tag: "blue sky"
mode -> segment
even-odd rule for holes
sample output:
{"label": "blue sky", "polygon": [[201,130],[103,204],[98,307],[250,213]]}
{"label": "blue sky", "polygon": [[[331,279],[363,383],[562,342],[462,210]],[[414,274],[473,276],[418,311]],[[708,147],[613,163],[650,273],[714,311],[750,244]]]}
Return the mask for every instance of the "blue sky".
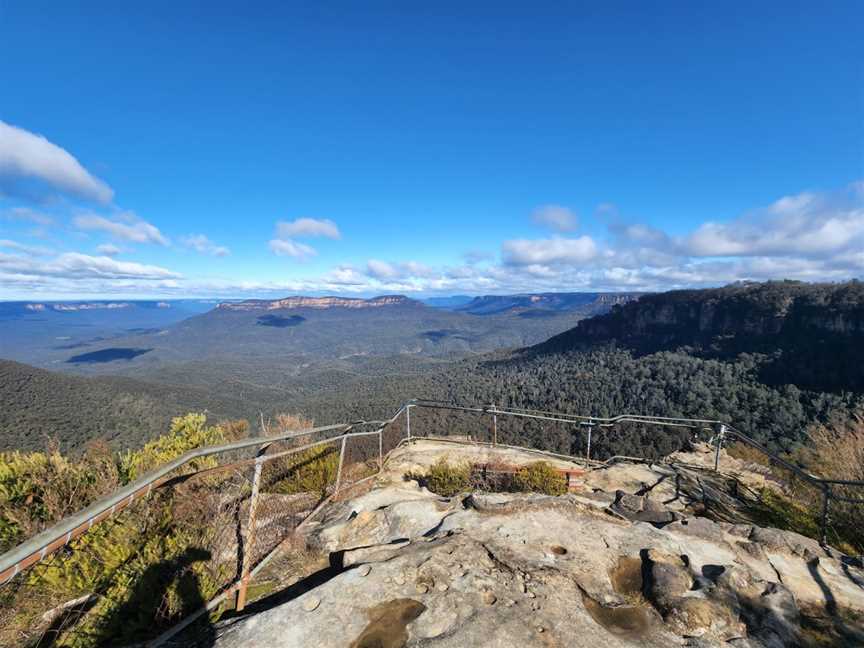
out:
{"label": "blue sky", "polygon": [[860,2],[710,4],[693,2],[489,4],[341,3],[137,3],[70,3],[0,0],[0,299],[184,296],[224,296],[342,293],[474,294],[550,290],[652,290],[769,278],[837,280],[864,275],[864,54],[861,35],[864,7]]}

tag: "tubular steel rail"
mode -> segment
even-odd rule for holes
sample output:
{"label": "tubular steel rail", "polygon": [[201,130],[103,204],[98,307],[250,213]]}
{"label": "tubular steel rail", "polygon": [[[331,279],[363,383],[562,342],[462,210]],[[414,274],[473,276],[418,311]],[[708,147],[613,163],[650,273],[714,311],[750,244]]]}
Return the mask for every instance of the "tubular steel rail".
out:
{"label": "tubular steel rail", "polygon": [[[753,448],[821,493],[820,541],[826,545],[831,501],[862,505],[864,498],[842,495],[838,489],[864,487],[864,482],[820,478],[781,458],[725,421],[625,414],[611,417],[586,416],[531,409],[464,405],[424,399],[407,400],[390,419],[337,424],[248,439],[222,445],[194,449],[54,525],[0,556],[0,587],[22,586],[21,577],[62,550],[74,553],[75,541],[150,495],[175,488],[180,484],[209,478],[216,474],[242,475],[229,494],[216,492],[220,512],[228,500],[235,518],[242,518],[236,540],[226,544],[236,546],[237,566],[234,578],[218,588],[218,593],[148,645],[162,645],[202,615],[222,604],[230,595],[236,595],[235,610],[242,610],[246,604],[250,582],[286,545],[294,535],[343,491],[373,478],[382,471],[387,457],[396,447],[420,437],[412,429],[412,409],[437,410],[490,417],[489,441],[468,441],[528,451],[557,458],[584,461],[586,467],[602,464],[591,459],[592,434],[624,423],[710,431],[715,448],[714,471],[719,470],[720,450],[728,440],[736,440]],[[329,446],[333,453],[338,444],[339,453],[334,482],[310,510],[262,511],[261,507],[277,496],[262,493],[278,479],[274,468],[263,478],[265,467],[278,466],[278,462]],[[585,457],[500,443],[498,417],[558,423],[586,432]],[[256,455],[213,467],[177,474],[196,459],[226,457],[254,449]],[[41,617],[50,621],[71,606],[92,602],[93,593],[52,608]],[[277,531],[256,547],[257,536],[275,524]],[[361,477],[356,466],[377,465],[377,470]],[[405,414],[395,436],[387,430]],[[278,444],[304,442],[273,453]],[[281,524],[280,515],[299,521]],[[357,446],[364,439],[374,441],[378,444]],[[245,469],[252,468],[251,478],[245,476]],[[71,623],[78,623],[86,610]],[[210,542],[216,548],[224,541]],[[69,631],[63,625],[57,633]],[[354,431],[360,428],[374,428],[367,431]],[[0,607],[8,599],[0,597]],[[223,482],[216,482],[217,492]],[[39,635],[35,645],[42,645]]]}

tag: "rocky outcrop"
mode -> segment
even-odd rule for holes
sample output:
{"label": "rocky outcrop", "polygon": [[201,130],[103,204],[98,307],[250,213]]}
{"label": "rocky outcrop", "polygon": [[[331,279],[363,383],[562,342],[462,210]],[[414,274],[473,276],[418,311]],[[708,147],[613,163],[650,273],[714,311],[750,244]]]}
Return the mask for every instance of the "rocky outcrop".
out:
{"label": "rocky outcrop", "polygon": [[220,303],[217,308],[222,310],[235,311],[276,310],[306,308],[314,309],[345,308],[356,309],[400,305],[417,305],[421,303],[401,295],[386,295],[368,299],[333,297],[312,297],[296,296],[273,300],[246,300],[239,302],[230,302]]}
{"label": "rocky outcrop", "polygon": [[368,647],[428,646],[461,648],[467,646],[701,646],[770,647],[820,645],[861,645],[864,640],[864,571],[859,564],[798,534],[693,515],[695,502],[706,495],[693,490],[706,483],[697,469],[673,461],[654,465],[619,464],[590,470],[581,475],[577,491],[560,497],[513,493],[467,493],[444,499],[411,482],[397,479],[402,467],[424,465],[422,442],[393,454],[389,475],[367,494],[331,506],[308,530],[306,545],[331,556],[330,579],[289,601],[219,625],[217,647],[241,646]]}

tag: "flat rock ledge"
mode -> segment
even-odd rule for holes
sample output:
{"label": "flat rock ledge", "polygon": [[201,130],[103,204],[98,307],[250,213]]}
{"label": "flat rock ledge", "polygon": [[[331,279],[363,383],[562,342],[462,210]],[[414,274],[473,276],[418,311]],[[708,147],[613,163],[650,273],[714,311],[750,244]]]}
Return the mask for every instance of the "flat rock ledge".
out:
{"label": "flat rock ledge", "polygon": [[[287,602],[218,624],[216,647],[260,647],[350,648],[565,646],[598,648],[602,646],[778,648],[788,646],[864,646],[864,571],[859,562],[821,548],[814,540],[789,532],[695,516],[680,500],[681,477],[673,466],[618,465],[585,473],[583,490],[563,496],[469,493],[446,499],[386,474],[372,491],[352,500],[332,505],[308,531],[306,544],[331,556],[330,578]],[[403,455],[397,463],[400,467],[425,464],[426,460]]]}

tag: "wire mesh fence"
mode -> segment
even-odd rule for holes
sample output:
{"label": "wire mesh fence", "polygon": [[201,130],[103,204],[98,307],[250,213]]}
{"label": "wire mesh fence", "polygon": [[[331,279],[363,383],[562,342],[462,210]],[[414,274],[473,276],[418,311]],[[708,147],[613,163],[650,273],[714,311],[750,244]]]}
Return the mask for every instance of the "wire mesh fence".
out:
{"label": "wire mesh fence", "polygon": [[119,513],[99,523],[3,586],[0,613],[0,643],[4,646],[82,646],[134,644],[166,628],[226,588],[238,572],[238,554],[243,516],[251,491],[251,466],[210,468],[190,474],[179,471],[171,475],[145,499],[138,500]]}
{"label": "wire mesh fence", "polygon": [[145,645],[181,622],[216,606],[243,607],[249,594],[248,585],[257,568],[278,550],[292,547],[289,541],[298,527],[328,499],[379,472],[384,454],[398,445],[406,428],[393,422],[390,430],[384,423],[331,426],[325,431],[286,435],[274,443],[263,439],[181,465],[149,483],[143,494],[124,500],[125,509],[110,508],[73,533],[60,538],[49,547],[15,566],[14,574],[0,586],[0,644],[3,648],[60,646],[77,648]]}

